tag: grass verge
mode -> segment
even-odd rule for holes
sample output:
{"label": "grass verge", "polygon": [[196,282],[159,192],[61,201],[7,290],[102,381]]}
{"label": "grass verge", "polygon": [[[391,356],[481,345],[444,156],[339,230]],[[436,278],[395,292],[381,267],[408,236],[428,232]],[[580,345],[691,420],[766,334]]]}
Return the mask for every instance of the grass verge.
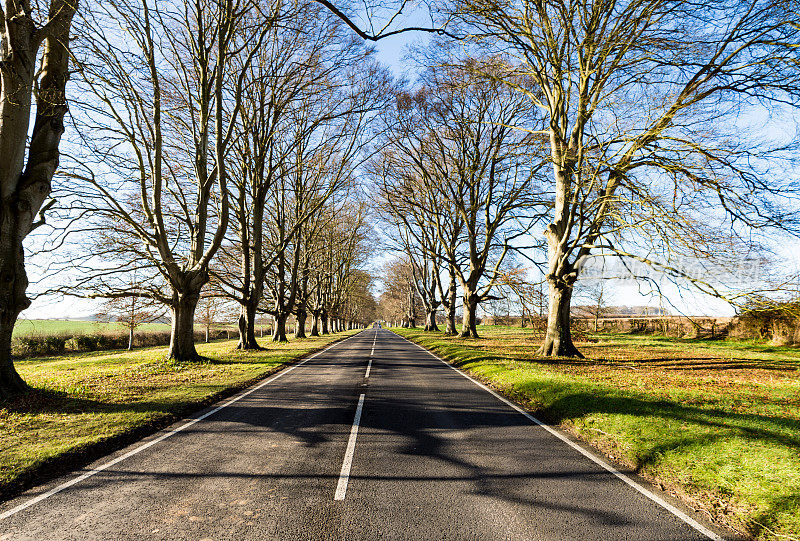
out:
{"label": "grass verge", "polygon": [[235,349],[235,340],[197,345],[198,352],[208,360],[202,363],[176,364],[165,360],[166,347],[132,351],[88,353],[17,361],[16,365],[20,374],[34,389],[28,394],[0,404],[0,500],[5,500],[27,487],[91,461],[168,425],[186,415],[254,383],[284,366],[357,331],[268,345],[265,351],[242,352]]}
{"label": "grass verge", "polygon": [[480,339],[462,339],[417,330],[393,329],[399,334],[431,350],[526,407],[547,422],[558,424],[615,460],[654,481],[718,521],[760,539],[800,539],[800,349],[739,342],[709,342],[626,335],[595,335],[589,342],[576,344],[588,359],[546,359],[535,356],[540,337],[527,330],[505,327],[479,327]]}

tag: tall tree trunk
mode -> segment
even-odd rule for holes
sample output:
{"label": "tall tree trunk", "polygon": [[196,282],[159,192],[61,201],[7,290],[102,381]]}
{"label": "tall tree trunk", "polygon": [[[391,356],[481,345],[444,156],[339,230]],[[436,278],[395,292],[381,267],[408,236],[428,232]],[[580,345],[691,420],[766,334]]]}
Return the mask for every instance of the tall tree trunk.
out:
{"label": "tall tree trunk", "polygon": [[426,315],[426,319],[425,330],[428,331],[440,331],[437,324],[436,319],[437,310],[433,309],[427,311]]}
{"label": "tall tree trunk", "polygon": [[195,362],[201,359],[195,348],[194,337],[194,320],[196,308],[199,298],[199,289],[195,292],[177,296],[171,307],[172,319],[169,358],[181,362]]}
{"label": "tall tree trunk", "polygon": [[546,335],[543,343],[537,354],[544,356],[577,357],[584,357],[574,345],[572,341],[570,326],[570,306],[573,287],[562,280],[549,279],[549,308]]}
{"label": "tall tree trunk", "polygon": [[[257,303],[251,301],[241,305],[240,314],[238,321],[239,337],[239,342],[236,349],[245,350],[259,350],[263,349],[258,343],[255,336],[255,326]],[[263,325],[262,327],[262,337],[263,335]]]}
{"label": "tall tree trunk", "polygon": [[410,328],[416,328],[416,317],[415,302],[416,298],[414,288],[412,284],[409,284],[408,289],[408,310],[407,314],[408,326]]}
{"label": "tall tree trunk", "polygon": [[2,218],[2,225],[0,231],[0,274],[3,279],[0,284],[0,400],[4,400],[27,390],[28,386],[19,375],[14,366],[11,348],[13,331],[19,313],[30,305],[25,293],[28,284],[27,275],[25,271],[21,240],[14,230],[14,225],[6,223],[8,217],[14,222],[13,217],[9,216],[11,210],[3,201]]}
{"label": "tall tree trunk", "polygon": [[450,284],[447,289],[448,289],[447,298],[444,304],[445,314],[445,318],[447,322],[445,326],[444,333],[451,336],[458,334],[458,329],[456,329],[456,289],[457,289],[455,277],[451,275],[450,280]]}
{"label": "tall tree trunk", "polygon": [[11,339],[16,319],[16,315],[12,318],[7,317],[5,311],[0,312],[0,401],[7,399],[25,391],[29,388],[16,371],[11,354]]}
{"label": "tall tree trunk", "polygon": [[[28,281],[24,263],[23,241],[34,227],[35,220],[51,190],[51,181],[59,163],[59,145],[64,129],[63,118],[67,110],[65,89],[69,74],[69,34],[78,1],[52,0],[49,7],[48,35],[44,42],[44,50],[38,71],[37,108],[33,128],[28,139],[34,81],[37,74],[37,61],[40,43],[38,36],[42,29],[38,28],[28,2],[5,2],[0,32],[4,55],[0,80],[0,179],[0,401],[28,390],[27,386],[15,369],[11,352],[12,333],[19,313],[31,304],[26,295]],[[37,4],[36,9],[46,9]]]}
{"label": "tall tree trunk", "polygon": [[319,310],[312,310],[312,324],[310,332],[310,337],[316,337],[320,335],[320,314]]}
{"label": "tall tree trunk", "polygon": [[128,345],[127,350],[130,351],[133,349],[134,333],[134,329],[131,325],[131,327],[129,327]]}
{"label": "tall tree trunk", "polygon": [[305,310],[298,310],[296,317],[297,321],[296,322],[295,338],[306,338],[306,334],[305,329],[306,325],[307,313]]}
{"label": "tall tree trunk", "polygon": [[287,342],[288,340],[286,334],[286,325],[287,315],[280,313],[275,316],[275,331],[273,335],[272,342]]}
{"label": "tall tree trunk", "polygon": [[463,309],[462,330],[459,337],[466,338],[479,338],[477,331],[477,317],[478,297],[476,293],[465,288],[464,296]]}
{"label": "tall tree trunk", "polygon": [[323,336],[329,334],[329,322],[327,313],[323,310],[320,317],[321,317],[322,332]]}
{"label": "tall tree trunk", "polygon": [[548,246],[548,309],[547,328],[543,344],[538,351],[539,355],[554,356],[583,357],[572,342],[570,327],[570,306],[573,287],[578,275],[578,269],[568,263],[568,256],[562,243],[562,239],[568,238],[569,234],[571,205],[569,201],[569,196],[573,173],[575,148],[565,148],[564,144],[555,136],[555,131],[551,129],[551,154],[555,179],[554,221],[544,230]]}

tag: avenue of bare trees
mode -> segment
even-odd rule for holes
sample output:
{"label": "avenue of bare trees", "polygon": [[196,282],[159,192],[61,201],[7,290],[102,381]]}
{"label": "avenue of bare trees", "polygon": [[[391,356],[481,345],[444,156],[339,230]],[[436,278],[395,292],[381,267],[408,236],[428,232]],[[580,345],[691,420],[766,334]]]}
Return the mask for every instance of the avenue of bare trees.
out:
{"label": "avenue of bare trees", "polygon": [[[433,276],[457,276],[464,316],[463,336],[473,336],[474,305],[493,299],[508,251],[524,254],[539,270],[549,290],[546,334],[539,355],[580,356],[570,335],[570,301],[582,267],[594,256],[636,262],[714,295],[729,299],[735,295],[712,277],[690,273],[679,262],[689,260],[711,267],[728,268],[747,257],[756,257],[760,247],[753,232],[769,229],[796,230],[797,147],[796,118],[798,99],[798,3],[786,0],[755,0],[706,3],[660,0],[601,1],[561,0],[508,2],[453,0],[443,11],[461,40],[456,58],[444,47],[420,54],[429,71],[415,94],[398,93],[396,108],[390,113],[388,145],[375,169],[387,223],[404,230],[395,246],[414,273],[410,280],[428,312],[451,298],[442,287],[430,287],[430,274],[420,270],[439,265]],[[742,131],[742,122],[765,113],[788,120],[789,132],[769,132],[761,126]],[[459,98],[493,85],[497,101],[465,111]],[[508,130],[501,144],[493,147],[494,136]],[[526,113],[509,115],[513,106]]]}
{"label": "avenue of bare trees", "polygon": [[[257,314],[272,314],[276,340],[286,340],[286,318],[297,316],[296,335],[304,337],[306,315],[313,314],[312,335],[347,329],[372,321],[371,278],[362,270],[370,230],[355,174],[365,155],[373,112],[382,107],[389,78],[360,39],[355,39],[340,18],[318,3],[245,0],[197,2],[94,2],[75,13],[75,5],[53,1],[48,19],[23,3],[7,2],[6,29],[24,28],[28,34],[4,39],[4,47],[28,47],[6,55],[27,66],[8,66],[3,73],[3,107],[24,108],[3,114],[3,138],[19,157],[4,183],[3,233],[5,286],[2,319],[4,341],[0,396],[6,397],[26,389],[14,368],[10,353],[11,333],[18,313],[28,306],[21,240],[40,222],[39,209],[47,210],[51,179],[59,163],[59,140],[62,134],[68,61],[72,62],[69,129],[62,151],[56,243],[63,246],[59,270],[64,277],[55,289],[70,295],[107,299],[131,332],[149,316],[153,306],[164,306],[171,312],[172,330],[169,357],[181,361],[199,360],[194,344],[194,323],[211,315],[196,313],[201,296],[233,301],[240,307],[240,349],[258,348],[254,331]],[[39,100],[32,141],[26,141],[32,96]],[[11,79],[27,72],[25,82]],[[18,116],[18,126],[5,119]]]}
{"label": "avenue of bare trees", "polygon": [[[369,259],[376,254],[376,223],[396,260],[387,264],[385,287],[397,323],[437,330],[440,311],[446,333],[476,338],[479,307],[514,294],[524,316],[543,311],[547,321],[541,356],[581,356],[570,335],[570,305],[583,268],[594,258],[633,262],[721,298],[747,298],[710,273],[692,272],[682,262],[724,270],[744,258],[763,258],[765,230],[797,234],[798,144],[800,13],[797,0],[516,0],[444,0],[418,4],[431,12],[431,27],[400,26],[389,5],[357,7],[324,0],[113,0],[101,2],[7,0],[1,5],[3,61],[0,65],[0,195],[0,400],[27,388],[13,366],[10,341],[18,315],[30,305],[23,240],[32,257],[46,257],[29,243],[46,247],[48,290],[109,301],[126,314],[138,306],[171,313],[171,359],[197,361],[193,330],[201,297],[219,299],[238,310],[239,349],[257,349],[256,320],[269,315],[277,342],[285,340],[293,318],[297,338],[365,325],[377,317]],[[394,80],[368,43],[407,32],[423,32],[432,39],[412,52],[420,71],[416,81]],[[536,269],[539,285],[525,276],[524,268]],[[128,315],[130,330],[145,316]],[[369,19],[377,12],[389,15],[383,22]],[[400,1],[397,15],[413,6]]]}

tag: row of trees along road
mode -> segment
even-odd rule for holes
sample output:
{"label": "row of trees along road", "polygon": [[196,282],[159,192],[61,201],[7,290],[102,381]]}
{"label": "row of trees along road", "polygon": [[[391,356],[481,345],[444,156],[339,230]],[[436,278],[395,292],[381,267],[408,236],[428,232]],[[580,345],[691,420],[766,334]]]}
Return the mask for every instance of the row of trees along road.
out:
{"label": "row of trees along road", "polygon": [[530,101],[503,83],[487,78],[474,77],[460,66],[430,67],[423,77],[421,87],[414,93],[398,92],[395,106],[383,116],[386,125],[384,147],[371,168],[379,188],[381,210],[393,230],[397,230],[396,247],[407,259],[412,277],[410,281],[423,303],[426,314],[426,330],[436,328],[435,314],[440,303],[446,308],[447,333],[455,333],[456,289],[461,288],[464,314],[461,337],[477,337],[476,314],[479,303],[489,299],[493,287],[502,274],[501,265],[515,241],[527,235],[543,215],[542,174],[547,161],[528,133],[516,128],[523,125],[543,126],[541,116]]}
{"label": "row of trees along road", "polygon": [[[287,315],[314,313],[313,335],[369,322],[368,303],[370,280],[362,270],[368,229],[365,210],[353,180],[371,133],[370,116],[383,106],[387,77],[360,39],[356,39],[338,15],[318,3],[301,1],[273,3],[254,0],[136,2],[114,1],[91,4],[76,13],[76,4],[54,1],[40,23],[26,2],[5,2],[2,83],[4,113],[0,138],[8,149],[5,165],[17,167],[3,176],[3,289],[0,293],[0,399],[27,388],[15,371],[10,351],[11,335],[18,313],[29,305],[21,241],[36,225],[58,163],[69,57],[76,63],[70,103],[72,126],[64,151],[64,179],[55,193],[60,199],[63,257],[70,281],[61,291],[80,296],[151,299],[168,307],[172,315],[170,357],[183,361],[197,360],[193,334],[196,307],[204,287],[213,279],[213,293],[227,296],[240,304],[240,348],[257,348],[254,336],[255,312],[273,313],[278,324],[277,340],[284,340]],[[31,95],[39,100],[32,140],[26,144]]]}
{"label": "row of trees along road", "polygon": [[[385,76],[355,36],[371,41],[410,29],[379,25],[376,36],[363,31],[331,2],[238,0],[182,1],[115,0],[78,5],[75,0],[32,3],[9,0],[1,5],[0,142],[4,157],[0,172],[0,398],[25,390],[11,360],[11,336],[18,314],[29,305],[22,242],[44,220],[64,127],[70,59],[75,61],[70,106],[74,122],[58,187],[59,208],[74,221],[71,235],[84,243],[74,267],[93,272],[76,286],[108,297],[133,295],[152,298],[169,306],[173,319],[171,355],[181,359],[197,358],[190,332],[198,296],[213,275],[242,308],[242,347],[251,347],[252,311],[268,310],[277,317],[308,310],[323,328],[328,317],[362,295],[341,289],[365,282],[356,267],[332,259],[347,254],[341,242],[333,255],[315,239],[347,233],[363,237],[363,226],[336,222],[339,216],[363,214],[352,187],[368,139],[385,142],[385,163],[371,166],[383,193],[381,207],[404,232],[396,247],[405,251],[427,297],[426,309],[452,309],[460,288],[467,313],[465,334],[475,336],[475,306],[490,298],[510,252],[547,245],[542,269],[549,286],[548,325],[542,355],[578,355],[569,332],[569,302],[583,262],[595,255],[633,258],[717,294],[726,294],[709,281],[690,276],[676,262],[676,253],[706,261],[731,257],[761,226],[792,227],[798,222],[790,197],[797,136],[740,129],[765,111],[790,123],[797,106],[798,0],[723,0],[715,3],[678,0],[443,0],[431,3],[438,35],[421,92],[384,90]],[[143,278],[136,291],[120,290],[121,276],[134,271]],[[386,137],[371,133],[373,115],[381,110]],[[409,205],[408,189],[419,189],[420,202]],[[459,55],[447,52],[454,37]]]}
{"label": "row of trees along road", "polygon": [[[630,258],[717,296],[728,296],[725,286],[686,271],[679,261],[688,259],[723,268],[757,249],[754,230],[796,227],[796,135],[741,129],[743,123],[767,112],[790,120],[798,103],[798,2],[782,0],[695,2],[660,0],[597,1],[579,0],[524,0],[520,2],[452,0],[444,10],[452,30],[462,37],[457,57],[444,42],[421,56],[431,66],[417,94],[400,94],[388,120],[391,130],[386,151],[374,167],[389,223],[404,230],[398,246],[418,274],[429,265],[444,267],[427,276],[456,275],[462,289],[465,318],[463,336],[474,335],[474,306],[490,298],[506,251],[515,250],[537,260],[537,239],[545,245],[541,269],[549,287],[546,335],[539,354],[551,356],[580,356],[570,335],[570,301],[582,266],[591,256]],[[440,300],[449,298],[439,286],[431,290],[423,278],[419,293],[427,311],[435,308],[428,292],[438,290]],[[465,96],[479,96],[488,87],[494,91],[482,101]],[[535,227],[545,235],[524,236]]]}

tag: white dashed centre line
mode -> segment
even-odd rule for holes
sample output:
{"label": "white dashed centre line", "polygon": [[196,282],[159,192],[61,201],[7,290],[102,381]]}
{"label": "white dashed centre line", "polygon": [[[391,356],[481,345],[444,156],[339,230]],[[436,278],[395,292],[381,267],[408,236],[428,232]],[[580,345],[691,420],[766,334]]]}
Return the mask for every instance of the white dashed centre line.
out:
{"label": "white dashed centre line", "polygon": [[352,427],[343,462],[339,479],[334,497],[334,501],[341,501],[345,499],[355,447],[358,430],[362,412],[365,394],[361,394],[359,400],[356,410],[354,420]]}
{"label": "white dashed centre line", "polygon": [[377,339],[378,331],[376,331],[374,337],[369,359],[368,364],[365,375],[365,378],[369,378],[372,362],[374,356],[374,352],[376,340]]}

